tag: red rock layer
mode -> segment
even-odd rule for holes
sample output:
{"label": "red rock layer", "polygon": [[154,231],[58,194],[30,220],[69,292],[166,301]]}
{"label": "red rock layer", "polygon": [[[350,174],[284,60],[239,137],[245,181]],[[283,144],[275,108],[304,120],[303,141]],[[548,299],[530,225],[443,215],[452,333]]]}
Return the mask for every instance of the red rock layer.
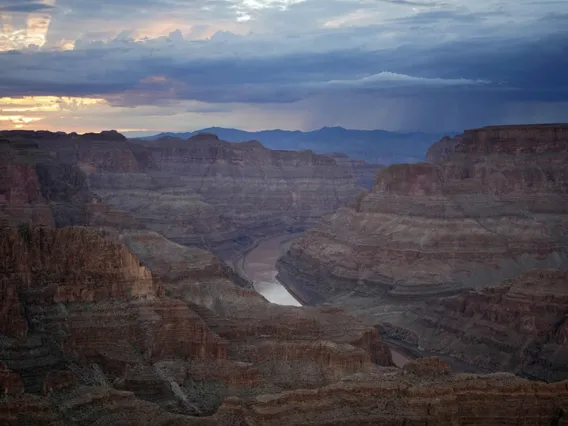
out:
{"label": "red rock layer", "polygon": [[[398,339],[427,351],[442,353],[489,371],[512,371],[528,377],[551,381],[568,379],[568,349],[566,337],[566,321],[568,313],[568,273],[556,270],[533,270],[514,279],[505,281],[501,286],[474,291],[440,299],[439,303],[418,309],[413,313],[415,320],[404,327],[410,329],[417,338],[414,342],[407,341],[404,335]],[[395,335],[398,330],[390,330],[387,335]]]}
{"label": "red rock layer", "polygon": [[[562,335],[564,302],[553,297],[554,289],[546,296],[538,295],[513,296],[507,284],[494,288],[533,269],[568,269],[568,236],[565,225],[568,208],[568,128],[565,124],[540,126],[496,127],[472,130],[452,139],[445,139],[433,145],[428,156],[432,163],[394,165],[379,171],[373,191],[359,196],[348,206],[323,219],[318,226],[296,241],[278,264],[279,277],[296,296],[308,303],[332,302],[343,305],[346,310],[373,324],[384,323],[385,335],[427,353],[441,353],[453,356],[469,364],[492,371],[503,369],[542,379],[561,379],[565,377],[565,346],[551,342]],[[520,321],[539,324],[547,330],[548,338],[518,328]],[[527,314],[532,310],[542,313],[542,322]],[[475,314],[463,307],[464,302],[478,307]],[[548,278],[543,278],[543,287],[557,288]],[[456,298],[443,298],[457,293]]]}
{"label": "red rock layer", "polygon": [[238,418],[243,425],[306,425],[310,424],[327,425],[390,425],[413,424],[443,425],[460,424],[483,425],[496,425],[524,423],[539,425],[546,425],[564,421],[564,407],[567,402],[568,394],[566,382],[555,384],[534,383],[508,375],[479,376],[467,375],[452,375],[430,359],[412,364],[402,372],[386,372],[374,374],[373,379],[348,380],[319,389],[291,391],[273,395],[258,396],[252,403],[244,404],[237,399],[228,399],[217,414],[220,419]]}
{"label": "red rock layer", "polygon": [[[91,414],[125,425],[113,415],[127,416],[131,409],[150,411],[148,419],[155,419],[164,409],[187,414],[177,418],[182,422],[201,422],[186,415],[212,413],[225,394],[248,395],[329,384],[343,377],[377,368],[375,363],[390,365],[390,355],[375,330],[334,309],[300,309],[271,305],[255,292],[234,286],[217,258],[201,250],[182,247],[148,231],[136,230],[108,235],[114,239],[105,239],[93,230],[78,227],[62,229],[23,227],[19,230],[2,228],[0,242],[0,275],[5,286],[4,299],[9,301],[0,321],[17,340],[2,336],[0,347],[3,359],[9,368],[1,377],[7,388],[13,389],[20,376],[27,394],[17,402],[5,400],[0,408],[0,421],[13,425],[21,415],[49,424],[67,416],[77,416],[77,424],[88,424]],[[153,274],[122,243],[140,251],[146,263],[156,266]],[[152,424],[137,414],[132,417],[141,424]],[[162,408],[148,405],[145,401],[158,402]],[[46,395],[40,399],[29,393]]]}
{"label": "red rock layer", "polygon": [[[59,194],[58,209],[54,214],[57,226],[89,225],[84,209],[76,206],[91,203],[87,199],[78,200],[78,195],[51,191],[55,188],[62,189],[58,182],[78,181],[73,172],[57,173],[62,167],[49,167],[54,163],[72,166],[88,177],[89,188],[99,196],[102,201],[133,215],[139,222],[175,241],[214,249],[225,257],[232,257],[234,250],[243,250],[267,234],[283,232],[290,227],[301,227],[311,223],[350,199],[358,186],[351,173],[351,165],[338,164],[333,158],[308,151],[278,151],[266,149],[257,141],[234,143],[220,141],[215,135],[196,135],[190,141],[172,138],[156,141],[129,141],[115,132],[83,135],[42,132],[0,132],[0,136],[11,140],[12,148],[19,139],[36,144],[36,150],[18,151],[44,172],[40,177],[42,193],[53,205],[52,195]],[[69,202],[77,208],[70,211]]]}
{"label": "red rock layer", "polygon": [[566,259],[566,239],[563,235],[563,223],[568,207],[568,144],[566,126],[551,126],[491,128],[469,131],[453,140],[444,140],[432,147],[429,158],[440,163],[395,165],[382,170],[372,191],[359,197],[357,201],[321,221],[319,225],[294,244],[279,266],[281,277],[307,301],[317,301],[355,290],[365,294],[387,293],[399,297],[421,297],[458,291],[463,288],[497,285],[499,281],[535,267],[560,266]]}
{"label": "red rock layer", "polygon": [[33,164],[29,164],[21,154],[21,149],[17,149],[8,140],[0,139],[0,224],[16,226],[21,223],[31,223],[39,225],[53,225],[52,211],[47,207],[46,202],[41,193],[41,186]]}

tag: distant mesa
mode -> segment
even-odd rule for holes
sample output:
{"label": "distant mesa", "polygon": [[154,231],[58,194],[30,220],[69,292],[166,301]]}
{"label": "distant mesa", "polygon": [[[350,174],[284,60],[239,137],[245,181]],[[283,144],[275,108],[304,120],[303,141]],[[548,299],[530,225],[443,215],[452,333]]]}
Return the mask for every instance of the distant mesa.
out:
{"label": "distant mesa", "polygon": [[218,136],[216,134],[208,132],[200,132],[188,138],[188,140],[192,141],[196,141],[213,140],[218,141],[220,140]]}

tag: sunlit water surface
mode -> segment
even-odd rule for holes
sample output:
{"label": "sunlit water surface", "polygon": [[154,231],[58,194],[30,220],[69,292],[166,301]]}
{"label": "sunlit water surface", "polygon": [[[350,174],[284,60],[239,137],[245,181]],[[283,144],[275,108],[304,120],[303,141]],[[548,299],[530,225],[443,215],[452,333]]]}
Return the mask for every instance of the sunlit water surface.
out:
{"label": "sunlit water surface", "polygon": [[[247,276],[253,283],[255,290],[266,298],[270,302],[281,305],[302,306],[277,279],[276,262],[284,253],[289,246],[291,237],[290,235],[281,235],[263,241],[245,256],[243,264],[243,269]],[[393,361],[396,366],[401,367],[405,365],[410,359],[391,347],[391,352]]]}

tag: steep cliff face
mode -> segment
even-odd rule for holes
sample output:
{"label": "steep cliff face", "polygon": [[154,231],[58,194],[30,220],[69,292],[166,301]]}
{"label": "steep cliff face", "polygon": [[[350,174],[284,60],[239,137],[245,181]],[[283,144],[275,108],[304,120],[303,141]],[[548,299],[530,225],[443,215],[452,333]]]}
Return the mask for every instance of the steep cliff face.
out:
{"label": "steep cliff face", "polygon": [[[41,186],[33,162],[27,159],[23,152],[27,144],[22,143],[17,144],[5,139],[0,139],[0,225],[16,226],[23,222],[41,225],[52,225],[54,221],[52,213],[41,193]],[[34,150],[35,146],[29,148]]]}
{"label": "steep cliff face", "polygon": [[441,298],[437,304],[425,306],[407,314],[405,328],[413,330],[416,341],[410,342],[407,334],[396,334],[397,329],[391,329],[387,335],[398,337],[398,341],[421,347],[426,351],[446,354],[488,371],[511,371],[527,377],[550,381],[564,380],[568,378],[568,347],[565,334],[568,311],[568,273],[556,270],[533,270],[513,279],[506,281],[497,287],[465,292],[455,296]]}
{"label": "steep cliff face", "polygon": [[49,142],[60,145],[62,151],[55,151],[53,146],[42,146],[41,143],[49,143],[41,139],[23,139],[24,136],[30,137],[37,132],[25,132],[21,135],[7,132],[11,140],[6,139],[0,142],[0,225],[15,227],[25,223],[29,224],[49,226],[98,225],[106,223],[113,223],[117,226],[139,227],[131,217],[126,217],[125,213],[100,203],[100,199],[89,188],[86,174],[74,162],[64,162],[61,158],[74,158],[72,147],[67,145],[70,140],[68,134],[64,136],[47,132],[45,136]]}
{"label": "steep cliff face", "polygon": [[[469,131],[453,139],[445,139],[433,146],[428,156],[432,163],[394,165],[380,171],[372,192],[361,195],[347,206],[339,209],[295,242],[285,257],[278,264],[280,279],[301,299],[309,303],[335,302],[370,322],[387,322],[392,336],[405,336],[405,342],[426,351],[452,353],[447,340],[432,335],[426,338],[411,313],[441,305],[440,298],[472,289],[482,295],[493,294],[491,289],[532,269],[568,269],[567,252],[566,216],[568,212],[568,126],[528,126],[524,127],[495,127]],[[467,346],[455,351],[459,358],[494,371],[500,369],[515,371],[525,362],[546,356],[544,349],[531,349],[535,354],[524,353],[519,360],[508,360],[497,355],[511,348],[521,349],[524,336],[516,344],[502,345],[484,360],[476,360],[479,350],[467,355]],[[446,319],[433,319],[456,332],[465,328],[461,313],[442,307]],[[535,366],[526,369],[525,374],[543,378],[545,369]],[[506,331],[513,323],[501,327]],[[555,367],[562,379],[561,368]]]}
{"label": "steep cliff face", "polygon": [[[568,211],[568,130],[563,127],[519,129],[480,129],[458,137],[458,142],[444,162],[391,166],[379,172],[374,189],[349,206],[340,209],[295,243],[280,264],[282,278],[291,281],[297,276],[302,282],[313,281],[307,290],[323,298],[354,290],[371,293],[379,291],[398,296],[424,296],[456,291],[466,287],[484,287],[498,284],[502,278],[510,278],[528,268],[564,265],[566,257],[566,241],[561,228]],[[435,146],[429,155],[433,160],[440,157]]]}
{"label": "steep cliff face", "polygon": [[[26,394],[15,401],[10,399],[0,402],[0,421],[16,425],[20,415],[49,423],[67,416],[78,416],[78,424],[89,423],[85,413],[95,408],[101,417],[108,416],[119,424],[128,424],[112,416],[129,413],[129,407],[140,409],[132,421],[144,424],[161,414],[167,419],[172,417],[163,411],[183,413],[179,421],[202,421],[186,415],[212,414],[227,395],[247,397],[261,393],[327,385],[345,376],[391,364],[390,353],[375,330],[342,313],[311,308],[304,310],[271,305],[255,292],[237,287],[228,279],[229,270],[214,256],[202,250],[180,246],[151,231],[139,230],[121,231],[106,229],[104,238],[96,231],[78,227],[57,229],[32,227],[2,228],[0,238],[0,269],[2,305],[0,323],[1,379],[7,395]],[[140,259],[127,249],[127,245],[140,253]],[[149,410],[155,413],[145,418],[144,413]],[[153,273],[139,259],[153,268]]]}
{"label": "steep cliff face", "polygon": [[[266,149],[257,141],[233,143],[221,141],[213,134],[199,134],[189,139],[165,138],[155,141],[129,141],[115,131],[81,135],[60,133],[15,131],[0,134],[13,145],[18,141],[35,144],[36,152],[22,152],[23,159],[36,165],[36,174],[30,171],[42,198],[37,203],[48,202],[57,226],[88,225],[93,194],[100,201],[133,216],[135,220],[177,242],[213,249],[224,258],[229,258],[237,251],[250,247],[257,238],[312,224],[320,217],[348,201],[357,191],[358,184],[352,173],[360,174],[367,183],[376,166],[365,167],[351,164],[338,164],[332,157],[315,154],[311,151],[278,151]],[[22,189],[18,193],[30,193],[34,189],[20,173],[12,177]],[[91,190],[90,196],[83,189]],[[26,206],[33,202],[26,199]]]}
{"label": "steep cliff face", "polygon": [[299,152],[267,150],[257,141],[237,143],[224,142],[210,134],[199,134],[187,140],[167,138],[152,142],[138,142],[152,154],[156,170],[143,169],[151,180],[129,185],[124,180],[124,175],[93,173],[90,177],[92,186],[104,201],[134,214],[150,227],[177,242],[211,248],[223,256],[230,256],[235,248],[246,247],[258,236],[285,231],[287,227],[304,226],[347,201],[356,187],[356,182],[346,167],[338,166],[332,158],[306,151]]}

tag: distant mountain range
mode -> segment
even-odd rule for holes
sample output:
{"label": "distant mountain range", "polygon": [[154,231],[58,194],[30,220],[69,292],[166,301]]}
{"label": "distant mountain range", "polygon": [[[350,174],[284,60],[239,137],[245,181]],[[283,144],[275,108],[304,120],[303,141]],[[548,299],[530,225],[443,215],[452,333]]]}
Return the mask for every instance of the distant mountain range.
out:
{"label": "distant mountain range", "polygon": [[453,136],[457,133],[423,133],[419,132],[407,133],[400,133],[381,130],[352,130],[339,127],[326,127],[310,132],[278,130],[269,130],[252,132],[236,129],[217,127],[212,127],[192,132],[177,133],[167,132],[138,139],[154,140],[164,137],[176,137],[187,139],[201,132],[215,133],[221,139],[226,141],[235,142],[250,140],[258,140],[269,149],[288,150],[305,150],[309,149],[317,153],[327,153],[342,152],[353,158],[362,159],[370,163],[388,164],[406,162],[417,162],[424,161],[428,147],[445,136]]}

